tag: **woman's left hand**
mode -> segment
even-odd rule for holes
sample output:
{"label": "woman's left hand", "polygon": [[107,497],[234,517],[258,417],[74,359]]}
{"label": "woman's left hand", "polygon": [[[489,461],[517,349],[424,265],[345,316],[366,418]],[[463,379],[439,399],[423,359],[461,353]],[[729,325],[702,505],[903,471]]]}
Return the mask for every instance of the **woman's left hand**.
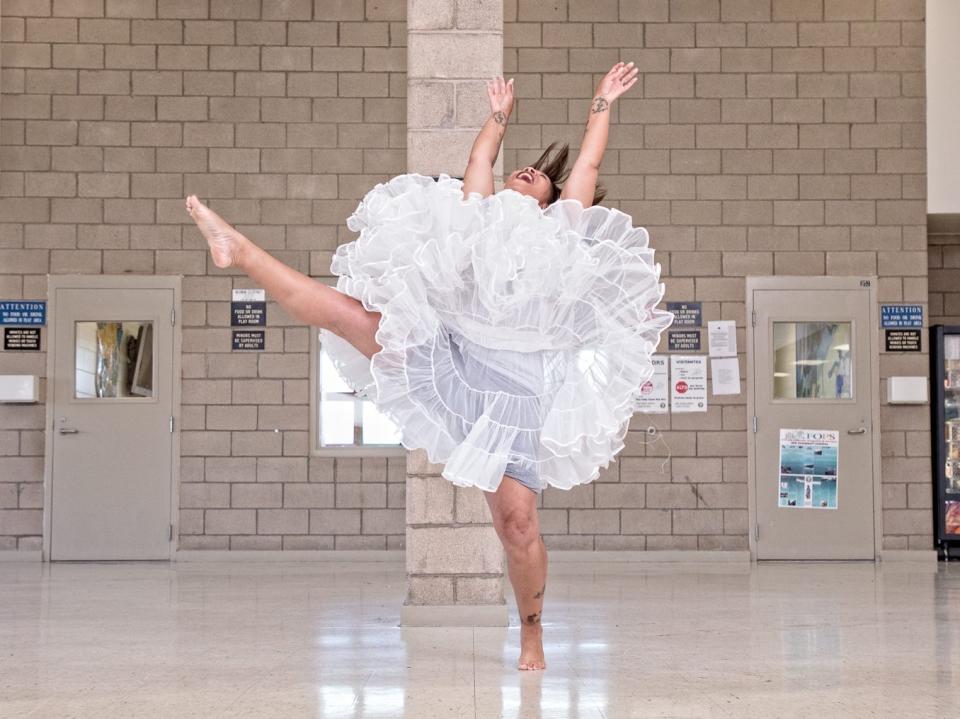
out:
{"label": "woman's left hand", "polygon": [[609,103],[618,98],[634,85],[638,78],[638,70],[632,61],[628,63],[619,62],[601,79],[594,97],[602,97]]}

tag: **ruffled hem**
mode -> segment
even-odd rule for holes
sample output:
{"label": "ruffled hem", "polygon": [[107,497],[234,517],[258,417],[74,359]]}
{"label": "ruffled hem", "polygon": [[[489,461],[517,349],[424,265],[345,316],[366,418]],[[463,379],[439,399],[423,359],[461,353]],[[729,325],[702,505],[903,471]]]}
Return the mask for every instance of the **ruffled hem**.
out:
{"label": "ruffled hem", "polygon": [[331,265],[339,290],[361,301],[365,309],[382,313],[375,340],[383,348],[369,360],[339,336],[323,331],[324,347],[338,373],[361,396],[371,399],[399,428],[404,448],[425,450],[431,462],[444,465],[443,476],[455,484],[495,491],[508,463],[535,469],[541,483],[566,489],[594,480],[622,448],[631,416],[637,411],[639,388],[653,372],[650,357],[673,316],[656,308],[664,293],[645,229],[632,227],[632,217],[616,209],[597,206],[586,208],[577,200],[561,200],[543,210],[533,198],[508,189],[484,198],[476,192],[464,199],[461,181],[444,174],[435,179],[415,173],[400,175],[368,192],[346,224],[361,237],[338,248]]}

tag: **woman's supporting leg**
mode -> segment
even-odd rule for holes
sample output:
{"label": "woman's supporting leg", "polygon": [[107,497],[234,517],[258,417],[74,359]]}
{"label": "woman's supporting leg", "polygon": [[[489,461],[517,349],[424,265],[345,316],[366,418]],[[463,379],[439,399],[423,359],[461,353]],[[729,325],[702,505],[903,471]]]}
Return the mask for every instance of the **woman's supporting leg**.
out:
{"label": "woman's supporting leg", "polygon": [[541,615],[546,584],[547,564],[547,552],[540,533],[536,504],[537,494],[506,474],[496,492],[485,492],[485,497],[490,508],[495,529],[503,544],[507,555],[509,576],[514,589],[521,622],[521,653],[518,665],[520,669],[544,669],[545,665],[542,643]]}
{"label": "woman's supporting leg", "polygon": [[197,199],[194,194],[186,198],[186,207],[209,245],[214,263],[221,268],[235,266],[246,273],[293,317],[305,323],[326,329],[344,338],[369,358],[381,349],[375,338],[380,319],[380,313],[366,311],[361,302],[329,286],[319,282],[287,266],[257,246]]}

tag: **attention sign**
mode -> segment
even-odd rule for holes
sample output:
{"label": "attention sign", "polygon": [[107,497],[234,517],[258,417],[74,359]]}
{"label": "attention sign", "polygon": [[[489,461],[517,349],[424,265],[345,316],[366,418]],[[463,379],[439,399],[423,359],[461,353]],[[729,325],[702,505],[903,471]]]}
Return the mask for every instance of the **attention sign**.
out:
{"label": "attention sign", "polygon": [[46,324],[46,301],[32,301],[13,300],[9,301],[0,301],[0,325],[26,325],[41,326]]}

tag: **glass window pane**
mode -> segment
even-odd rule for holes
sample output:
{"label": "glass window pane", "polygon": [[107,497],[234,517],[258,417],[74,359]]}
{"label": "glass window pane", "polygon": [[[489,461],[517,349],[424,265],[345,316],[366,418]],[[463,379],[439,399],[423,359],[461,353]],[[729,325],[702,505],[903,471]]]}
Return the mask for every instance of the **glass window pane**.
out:
{"label": "glass window pane", "polygon": [[320,421],[322,445],[353,445],[355,433],[355,399],[350,396],[337,396],[333,397],[323,394],[321,398],[321,414]]}
{"label": "glass window pane", "polygon": [[774,399],[851,399],[853,395],[852,381],[851,322],[773,322]]}
{"label": "glass window pane", "polygon": [[323,348],[322,333],[317,334],[319,354],[318,371],[319,432],[318,447],[350,447],[375,446],[400,447],[400,430],[394,423],[380,412],[372,401],[358,398],[349,385],[341,378],[328,354]]}
{"label": "glass window pane", "polygon": [[372,401],[362,400],[362,444],[400,444],[400,433],[396,425],[379,411]]}
{"label": "glass window pane", "polygon": [[148,321],[85,321],[75,323],[75,397],[84,399],[153,397],[153,348],[152,343],[153,323]]}
{"label": "glass window pane", "polygon": [[323,350],[321,345],[320,354],[320,385],[325,392],[351,392],[351,387],[344,381],[336,370],[328,354]]}

